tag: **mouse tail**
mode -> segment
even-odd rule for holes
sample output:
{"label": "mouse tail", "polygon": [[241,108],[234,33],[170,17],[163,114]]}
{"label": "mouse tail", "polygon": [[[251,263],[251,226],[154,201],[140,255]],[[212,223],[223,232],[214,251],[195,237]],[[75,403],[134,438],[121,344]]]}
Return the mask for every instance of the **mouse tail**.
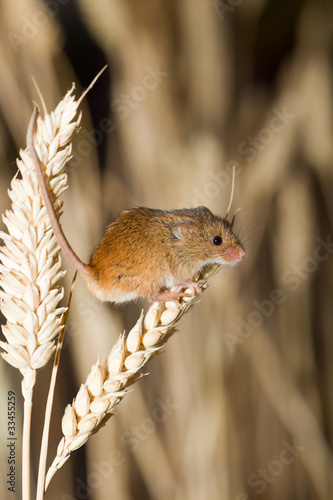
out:
{"label": "mouse tail", "polygon": [[48,188],[43,170],[43,166],[37,154],[34,144],[34,135],[38,113],[38,108],[36,105],[29,123],[27,134],[27,145],[36,168],[36,172],[43,199],[50,221],[54,233],[58,243],[64,253],[69,259],[74,266],[82,275],[87,276],[92,274],[88,265],[81,261],[72,248],[64,234],[59,222]]}

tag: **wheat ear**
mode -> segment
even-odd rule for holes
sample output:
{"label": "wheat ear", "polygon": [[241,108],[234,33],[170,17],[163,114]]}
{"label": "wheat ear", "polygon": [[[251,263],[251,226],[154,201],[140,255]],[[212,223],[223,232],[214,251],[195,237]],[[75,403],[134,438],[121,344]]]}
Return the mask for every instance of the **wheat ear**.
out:
{"label": "wheat ear", "polygon": [[[22,385],[22,392],[24,400],[24,413],[22,455],[22,488],[24,500],[30,500],[30,427],[34,384],[36,379],[36,370],[47,363],[55,349],[55,337],[62,329],[62,316],[67,308],[57,307],[60,300],[63,296],[63,288],[58,284],[64,273],[61,269],[60,249],[53,234],[41,196],[34,165],[28,149],[20,150],[20,157],[17,161],[20,177],[16,175],[12,181],[9,196],[12,202],[11,210],[7,210],[3,219],[9,233],[1,232],[0,236],[4,242],[0,252],[0,284],[1,310],[7,321],[1,328],[7,342],[0,342],[3,351],[1,355],[11,365],[19,369],[23,376]],[[71,157],[71,140],[80,123],[80,116],[75,120],[78,104],[72,94],[74,89],[74,84],[53,112],[38,118],[34,138],[34,144],[38,155],[45,168],[45,173],[58,216],[60,216],[62,203],[57,199],[66,188],[67,176],[63,170],[65,165]]]}
{"label": "wheat ear", "polygon": [[[197,298],[195,291],[188,289],[187,291],[192,296],[182,298],[179,303],[170,302],[160,303],[153,303],[144,317],[142,312],[140,317],[126,338],[123,333],[118,339],[106,360],[98,359],[97,363],[93,365],[85,383],[80,388],[72,403],[66,407],[62,421],[63,437],[58,445],[57,454],[46,476],[46,489],[54,475],[70,457],[71,452],[82,446],[92,434],[96,433],[108,420],[113,414],[114,407],[119,403],[128,391],[129,387],[141,377],[140,369],[147,364],[149,360],[159,354],[165,343],[176,330],[175,325],[184,314],[190,310]],[[213,266],[200,277],[199,285],[203,292],[207,287],[207,279],[218,270],[220,266]]]}

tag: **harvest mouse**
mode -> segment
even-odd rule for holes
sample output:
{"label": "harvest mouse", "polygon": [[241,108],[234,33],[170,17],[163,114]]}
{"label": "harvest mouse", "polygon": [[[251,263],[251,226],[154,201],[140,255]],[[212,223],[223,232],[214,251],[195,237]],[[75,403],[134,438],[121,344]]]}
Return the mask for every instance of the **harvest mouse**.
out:
{"label": "harvest mouse", "polygon": [[38,112],[36,107],[28,127],[27,143],[34,162],[43,198],[55,236],[61,248],[82,276],[88,289],[100,300],[119,303],[146,296],[152,301],[176,300],[185,295],[181,289],[188,287],[200,294],[201,288],[196,281],[202,270],[211,264],[234,265],[247,255],[243,246],[232,230],[233,221],[215,215],[206,207],[165,211],[151,208],[138,207],[123,211],[117,220],[111,224],[92,254],[88,264],[83,263],[71,248],[63,232],[53,206],[43,171],[43,167],[34,147],[33,138]]}

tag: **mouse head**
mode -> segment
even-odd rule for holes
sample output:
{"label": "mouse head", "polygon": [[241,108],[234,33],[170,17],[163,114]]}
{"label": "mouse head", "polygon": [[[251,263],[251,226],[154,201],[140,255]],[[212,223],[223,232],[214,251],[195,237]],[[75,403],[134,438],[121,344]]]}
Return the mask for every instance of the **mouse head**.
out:
{"label": "mouse head", "polygon": [[246,256],[245,250],[240,241],[233,232],[231,223],[219,216],[215,216],[210,210],[205,207],[200,207],[184,211],[184,215],[183,219],[173,225],[171,229],[176,245],[175,245],[178,256],[183,257],[199,264],[211,264],[215,263],[223,265],[234,265]]}

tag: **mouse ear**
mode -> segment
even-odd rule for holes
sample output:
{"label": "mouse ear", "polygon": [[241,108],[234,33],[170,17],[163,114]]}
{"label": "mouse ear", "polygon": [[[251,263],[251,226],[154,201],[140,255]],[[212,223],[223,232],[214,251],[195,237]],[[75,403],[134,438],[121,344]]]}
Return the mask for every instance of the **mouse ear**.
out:
{"label": "mouse ear", "polygon": [[185,221],[187,222],[182,222],[174,225],[171,229],[173,235],[179,240],[181,240],[187,237],[195,235],[197,232],[197,227],[195,223],[190,221]]}

